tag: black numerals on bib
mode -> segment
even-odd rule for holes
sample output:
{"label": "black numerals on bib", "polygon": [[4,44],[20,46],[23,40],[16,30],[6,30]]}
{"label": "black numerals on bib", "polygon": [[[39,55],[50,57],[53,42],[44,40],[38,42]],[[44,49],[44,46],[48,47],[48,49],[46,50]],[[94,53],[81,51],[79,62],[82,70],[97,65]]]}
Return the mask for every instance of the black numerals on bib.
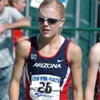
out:
{"label": "black numerals on bib", "polygon": [[45,93],[51,93],[52,89],[53,88],[49,85],[52,84],[50,82],[44,83],[45,82],[40,82],[40,86],[41,85],[38,89],[38,92]]}

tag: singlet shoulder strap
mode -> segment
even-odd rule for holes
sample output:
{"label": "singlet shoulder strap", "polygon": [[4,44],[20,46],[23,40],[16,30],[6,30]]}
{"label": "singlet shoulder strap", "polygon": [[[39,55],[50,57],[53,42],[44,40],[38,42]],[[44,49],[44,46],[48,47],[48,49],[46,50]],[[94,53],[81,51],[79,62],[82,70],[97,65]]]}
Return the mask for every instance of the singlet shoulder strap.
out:
{"label": "singlet shoulder strap", "polygon": [[37,48],[37,43],[36,45],[37,41],[37,36],[33,36],[35,37],[31,37],[29,40],[31,43],[31,47],[33,47]]}

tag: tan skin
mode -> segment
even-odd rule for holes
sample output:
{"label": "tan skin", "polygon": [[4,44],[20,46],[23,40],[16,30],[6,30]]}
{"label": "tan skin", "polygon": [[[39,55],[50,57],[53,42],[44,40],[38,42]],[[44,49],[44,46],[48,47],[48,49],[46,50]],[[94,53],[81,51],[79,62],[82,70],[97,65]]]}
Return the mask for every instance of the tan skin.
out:
{"label": "tan skin", "polygon": [[9,4],[9,0],[5,0],[5,5],[8,6]]}
{"label": "tan skin", "polygon": [[[42,56],[49,57],[51,57],[55,55],[61,46],[62,45],[61,40],[62,37],[64,43],[64,38],[59,32],[59,27],[60,29],[63,25],[64,23],[64,19],[63,17],[60,21],[55,24],[51,25],[46,21],[42,24],[40,24],[40,29],[41,33],[39,38],[38,40],[39,52]],[[82,55],[81,50],[79,46],[73,43],[71,43],[68,49],[68,59],[71,64],[72,77],[73,87],[73,100],[83,100],[82,89],[82,69],[81,65],[82,59]],[[10,86],[10,100],[18,100],[19,92],[19,86],[20,80],[22,73],[25,62],[29,54],[30,48],[30,42],[26,40],[24,40],[17,45],[16,58],[14,66],[14,69]],[[60,16],[57,10],[51,6],[47,8],[45,8],[45,7],[40,10],[40,12],[39,16],[49,18],[60,18]]]}
{"label": "tan skin", "polygon": [[89,59],[87,69],[87,76],[86,83],[85,96],[85,100],[94,100],[94,96],[95,86],[97,77],[98,67],[99,69],[100,57],[100,43],[98,43],[94,45],[91,49],[89,55]]}

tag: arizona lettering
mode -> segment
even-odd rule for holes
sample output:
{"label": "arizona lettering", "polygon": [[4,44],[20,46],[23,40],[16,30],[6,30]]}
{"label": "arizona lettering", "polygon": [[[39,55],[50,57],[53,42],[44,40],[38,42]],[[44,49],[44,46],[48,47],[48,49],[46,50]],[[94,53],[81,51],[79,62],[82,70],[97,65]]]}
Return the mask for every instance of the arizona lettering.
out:
{"label": "arizona lettering", "polygon": [[32,66],[34,67],[47,68],[61,68],[61,64],[57,64],[45,63],[36,63]]}

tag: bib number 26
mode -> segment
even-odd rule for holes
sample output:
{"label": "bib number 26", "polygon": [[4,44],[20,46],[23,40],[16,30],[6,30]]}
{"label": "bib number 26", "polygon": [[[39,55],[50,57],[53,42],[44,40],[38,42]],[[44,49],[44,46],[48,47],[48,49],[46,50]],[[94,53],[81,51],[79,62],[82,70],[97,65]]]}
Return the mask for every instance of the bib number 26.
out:
{"label": "bib number 26", "polygon": [[44,83],[45,82],[40,82],[40,86],[41,85],[38,89],[38,92],[44,93],[48,93],[48,94],[52,92],[52,87],[50,85],[51,83],[50,82]]}

